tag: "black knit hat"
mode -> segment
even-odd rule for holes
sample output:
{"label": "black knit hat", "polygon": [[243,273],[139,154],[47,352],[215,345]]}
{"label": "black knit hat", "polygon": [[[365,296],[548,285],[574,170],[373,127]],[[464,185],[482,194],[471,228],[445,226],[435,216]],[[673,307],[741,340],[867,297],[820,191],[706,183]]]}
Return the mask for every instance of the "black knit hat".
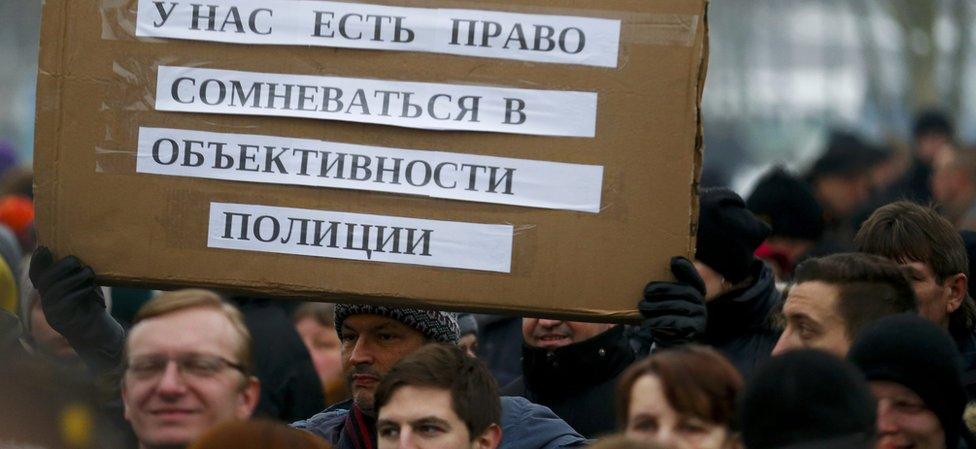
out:
{"label": "black knit hat", "polygon": [[822,154],[808,171],[805,177],[809,183],[823,177],[849,177],[863,174],[883,162],[890,157],[886,151],[865,142],[858,136],[852,133],[840,131],[834,131],[829,136],[826,148]]}
{"label": "black knit hat", "polygon": [[714,189],[703,189],[700,193],[700,211],[697,235],[696,258],[718,272],[728,281],[734,284],[744,280],[754,259],[753,252],[765,240],[771,229],[747,209],[741,197],[733,191],[723,188]]}
{"label": "black knit hat", "polygon": [[815,241],[819,240],[825,228],[823,210],[815,198],[809,185],[790,174],[782,167],[776,166],[761,178],[746,202],[748,209],[772,227],[771,235],[776,236]]}
{"label": "black knit hat", "polygon": [[902,314],[883,318],[870,325],[861,332],[851,347],[848,358],[859,367],[868,380],[883,380],[898,383],[915,392],[938,418],[945,432],[946,448],[951,449],[957,448],[962,417],[966,402],[966,393],[961,382],[961,358],[953,342],[947,333],[936,325],[916,315]]}
{"label": "black knit hat", "polygon": [[763,365],[746,386],[739,407],[743,443],[750,449],[771,449],[789,446],[826,448],[851,447],[872,448],[875,431],[876,405],[867,384],[855,367],[841,359],[821,351],[800,349],[772,358]]}
{"label": "black knit hat", "polygon": [[954,129],[950,120],[946,114],[938,110],[932,109],[920,112],[917,116],[913,125],[913,137],[917,138],[925,134],[933,133],[946,135],[952,140],[954,133]]}

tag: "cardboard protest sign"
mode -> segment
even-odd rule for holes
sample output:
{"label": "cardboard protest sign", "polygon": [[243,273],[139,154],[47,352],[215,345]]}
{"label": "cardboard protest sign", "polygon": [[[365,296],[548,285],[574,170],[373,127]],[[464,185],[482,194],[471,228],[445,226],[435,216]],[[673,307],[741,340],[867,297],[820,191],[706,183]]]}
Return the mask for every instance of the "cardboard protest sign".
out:
{"label": "cardboard protest sign", "polygon": [[59,255],[74,254],[92,266],[104,282],[158,287],[197,286],[268,295],[604,320],[631,318],[646,282],[670,278],[667,261],[674,255],[692,256],[696,208],[695,193],[701,153],[700,102],[707,56],[705,1],[586,1],[558,8],[543,0],[517,0],[503,5],[453,1],[395,1],[371,2],[216,0],[195,2],[142,0],[50,1],[45,2],[38,90],[35,175],[38,239]]}

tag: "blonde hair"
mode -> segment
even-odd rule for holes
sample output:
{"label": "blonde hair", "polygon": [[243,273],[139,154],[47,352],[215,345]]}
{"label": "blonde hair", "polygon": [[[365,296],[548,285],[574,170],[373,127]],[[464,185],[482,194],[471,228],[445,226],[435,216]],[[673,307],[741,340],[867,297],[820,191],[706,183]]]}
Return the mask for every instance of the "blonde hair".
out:
{"label": "blonde hair", "polygon": [[238,337],[238,343],[234,353],[237,363],[242,366],[246,375],[252,374],[251,343],[251,335],[245,323],[243,315],[236,307],[222,299],[220,295],[213,291],[202,289],[184,289],[164,293],[152,299],[143,305],[133,319],[133,327],[142,321],[167,315],[186,310],[200,308],[218,311],[227,318]]}

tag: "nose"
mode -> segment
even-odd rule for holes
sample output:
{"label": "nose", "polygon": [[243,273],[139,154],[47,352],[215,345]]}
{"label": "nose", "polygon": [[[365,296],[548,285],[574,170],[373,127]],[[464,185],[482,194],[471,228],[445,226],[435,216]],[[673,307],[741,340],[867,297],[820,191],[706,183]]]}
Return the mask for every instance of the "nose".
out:
{"label": "nose", "polygon": [[676,441],[674,430],[666,426],[660,427],[655,435],[655,441],[659,443],[665,447],[678,447],[678,441]]}
{"label": "nose", "polygon": [[561,320],[541,319],[538,321],[538,325],[544,328],[550,328],[548,329],[554,328],[558,326],[564,322]]}
{"label": "nose", "polygon": [[350,366],[353,366],[361,364],[372,364],[374,360],[372,349],[364,337],[360,335],[356,339],[352,344],[352,347],[349,352],[348,361]]}
{"label": "nose", "polygon": [[156,389],[158,394],[168,397],[180,396],[186,392],[186,386],[178,366],[175,361],[170,360],[167,364],[162,374]]}
{"label": "nose", "polygon": [[398,449],[417,449],[417,447],[414,443],[414,439],[412,434],[412,430],[407,426],[403,426],[400,431],[398,443]]}
{"label": "nose", "polygon": [[891,434],[897,432],[898,427],[891,410],[890,404],[885,401],[879,401],[878,405],[876,425],[878,434],[880,435]]}
{"label": "nose", "polygon": [[792,332],[788,327],[781,335],[779,339],[773,349],[771,353],[772,356],[780,355],[793,348],[792,337]]}

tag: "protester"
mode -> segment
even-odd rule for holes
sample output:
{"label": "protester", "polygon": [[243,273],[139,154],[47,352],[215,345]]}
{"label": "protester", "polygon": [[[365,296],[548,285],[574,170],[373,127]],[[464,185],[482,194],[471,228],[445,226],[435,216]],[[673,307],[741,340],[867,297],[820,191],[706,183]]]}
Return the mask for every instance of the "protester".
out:
{"label": "protester", "polygon": [[932,209],[909,202],[903,201],[890,204],[878,209],[862,226],[855,240],[860,251],[883,256],[899,263],[907,272],[918,301],[919,314],[948,331],[962,356],[967,379],[967,388],[971,394],[976,393],[976,305],[968,292],[969,258],[963,240],[949,222]]}
{"label": "protester", "polygon": [[853,345],[848,357],[864,374],[877,401],[877,422],[878,448],[909,447],[916,449],[955,449],[959,445],[966,394],[963,389],[959,356],[952,341],[944,330],[920,317],[912,315],[900,315],[881,319],[864,330]]}
{"label": "protester", "polygon": [[256,406],[259,396],[259,381],[252,374],[251,337],[240,311],[224,301],[215,293],[204,290],[181,290],[162,294],[148,302],[136,316],[125,346],[125,372],[122,383],[122,395],[125,417],[130,422],[142,449],[186,447],[216,425],[229,421],[249,419]]}
{"label": "protester", "polygon": [[633,439],[658,443],[665,446],[683,449],[734,449],[739,447],[739,440],[734,430],[735,400],[742,387],[742,377],[726,359],[713,349],[698,345],[688,345],[660,351],[633,365],[622,375],[617,391],[617,413],[627,436]]}
{"label": "protester", "polygon": [[742,439],[747,449],[869,449],[874,447],[875,435],[875,404],[867,384],[855,366],[822,351],[801,349],[773,358],[765,364],[747,384],[739,405],[739,415]]}
{"label": "protester", "polygon": [[932,198],[931,186],[932,166],[936,155],[947,145],[952,145],[955,140],[955,133],[953,125],[945,113],[937,110],[923,111],[917,116],[912,130],[913,146],[913,158],[911,166],[901,179],[893,185],[886,195],[888,202],[900,199],[907,199],[923,204],[928,203]]}
{"label": "protester", "polygon": [[666,347],[687,342],[701,342],[717,348],[746,376],[750,375],[755,366],[767,358],[780,335],[771,319],[780,302],[772,270],[752,254],[769,233],[769,227],[751,213],[738,195],[728,189],[706,189],[701,192],[699,221],[694,266],[683,258],[671,259],[671,270],[678,282],[652,282],[646,287],[644,299],[638,306],[645,319],[641,329],[650,334],[657,347]]}
{"label": "protester", "polygon": [[477,338],[478,330],[478,325],[476,319],[473,314],[467,313],[459,313],[457,316],[459,326],[460,338],[457,345],[471,357],[477,357],[478,347],[479,347]]}
{"label": "protester", "polygon": [[614,390],[618,377],[635,359],[635,355],[624,332],[624,327],[608,324],[529,318],[523,318],[522,376],[503,388],[502,394],[520,396],[549,408],[585,437],[592,438],[617,429],[613,405]]}
{"label": "protester", "polygon": [[958,148],[947,145],[935,157],[933,175],[931,181],[931,187],[933,199],[938,208],[953,225],[958,230],[976,230],[976,149],[968,148]]}
{"label": "protester", "polygon": [[[335,320],[342,346],[344,371],[352,393],[352,399],[332,406],[309,419],[293,423],[293,426],[307,430],[322,437],[339,449],[372,449],[376,440],[375,419],[375,393],[378,385],[396,362],[428,343],[437,342],[456,344],[459,338],[459,329],[454,313],[377,306],[337,304]],[[523,449],[579,447],[587,441],[548,409],[521,398],[501,397],[502,411],[501,425],[503,433],[500,449]]]}
{"label": "protester", "polygon": [[[94,271],[75,257],[69,256],[56,260],[46,247],[38,247],[32,256],[29,274],[31,280],[41,294],[41,307],[52,328],[65,337],[84,362],[101,378],[111,377],[122,364],[125,332],[105,308],[106,302],[101,288],[96,285]],[[266,299],[238,297],[229,299],[241,310],[252,339],[255,374],[263,382],[256,414],[290,421],[310,414],[324,406],[323,394],[308,353],[289,318],[278,304]]]}
{"label": "protester", "polygon": [[496,383],[485,365],[458,347],[442,344],[429,344],[400,360],[383,379],[376,393],[378,449],[496,449],[501,441],[501,406]]}
{"label": "protester", "polygon": [[306,432],[295,429],[279,422],[265,419],[254,419],[246,421],[233,421],[216,426],[188,447],[188,449],[331,449],[331,446],[321,439]]}
{"label": "protester", "polygon": [[823,210],[814,197],[809,185],[796,178],[782,167],[774,167],[759,180],[746,202],[748,209],[771,227],[771,232],[764,242],[756,250],[756,256],[770,264],[778,281],[785,282],[792,278],[793,268],[801,261],[820,239],[824,231],[824,223]]}
{"label": "protester", "polygon": [[824,210],[825,222],[825,231],[821,240],[815,248],[811,250],[812,255],[823,255],[837,252],[850,251],[853,246],[854,226],[853,219],[855,215],[872,197],[872,185],[871,170],[887,158],[884,152],[868,144],[855,134],[835,131],[828,138],[827,146],[820,158],[815,161],[804,177],[809,184],[817,201]]}
{"label": "protester", "polygon": [[330,404],[340,402],[349,398],[349,394],[342,372],[341,344],[335,327],[334,316],[334,305],[329,303],[307,302],[297,308],[293,314],[293,320],[296,328],[308,350],[315,368],[325,392],[326,403]]}
{"label": "protester", "polygon": [[787,325],[773,351],[773,355],[800,348],[816,348],[841,357],[845,356],[852,342],[865,326],[885,316],[907,312],[917,312],[915,294],[898,266],[889,260],[877,256],[854,253],[844,253],[808,260],[797,267],[794,284],[790,288],[782,311]]}
{"label": "protester", "polygon": [[23,346],[33,354],[44,360],[65,366],[78,366],[82,361],[66,338],[50,326],[41,307],[41,299],[40,295],[31,282],[25,270],[20,281],[20,289],[18,314],[23,332],[22,338]]}

